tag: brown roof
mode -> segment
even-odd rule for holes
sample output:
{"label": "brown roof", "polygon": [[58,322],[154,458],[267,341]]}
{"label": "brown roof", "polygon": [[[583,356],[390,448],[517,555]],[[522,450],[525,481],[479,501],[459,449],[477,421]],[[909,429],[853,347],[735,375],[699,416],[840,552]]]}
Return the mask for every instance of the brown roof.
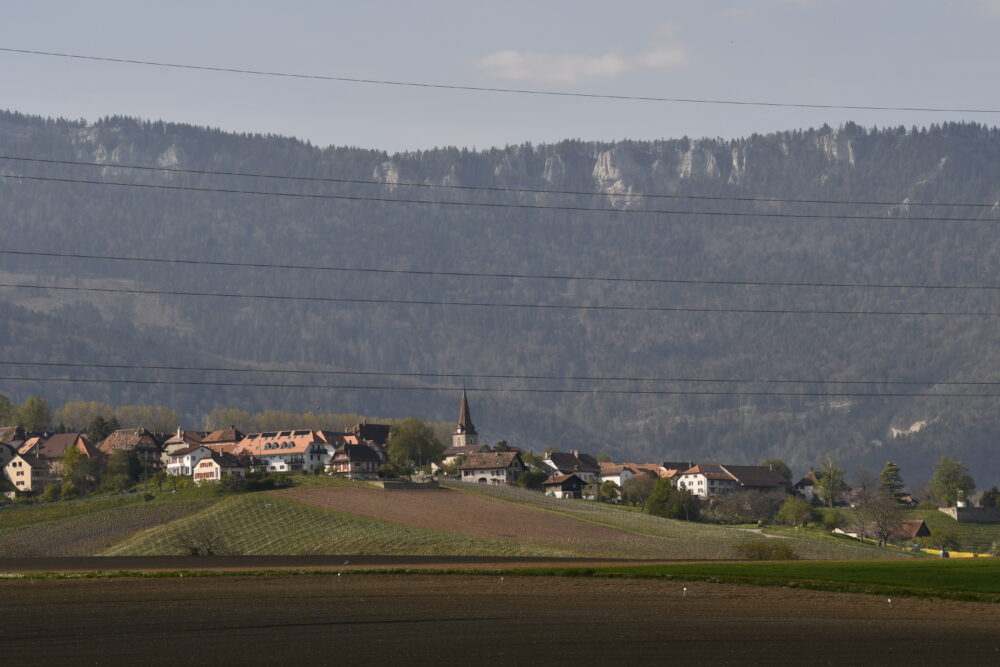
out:
{"label": "brown roof", "polygon": [[779,473],[766,466],[744,466],[726,465],[722,467],[734,477],[735,477],[740,484],[746,487],[785,487],[788,481]]}
{"label": "brown roof", "polygon": [[134,429],[120,429],[115,431],[98,445],[98,449],[106,454],[110,454],[117,449],[123,449],[130,452],[143,442],[147,442],[157,446],[156,438],[144,428],[136,428]]}
{"label": "brown roof", "polygon": [[554,475],[550,477],[541,484],[544,486],[563,485],[575,479],[577,484],[581,486],[585,485],[585,482],[574,474],[570,474],[566,475]]}
{"label": "brown roof", "polygon": [[465,459],[459,469],[504,469],[508,468],[517,460],[523,468],[523,463],[518,452],[485,452],[469,454]]}
{"label": "brown roof", "polygon": [[0,443],[5,444],[9,444],[13,441],[23,439],[24,435],[23,430],[16,426],[9,427],[0,427]]}
{"label": "brown roof", "polygon": [[600,462],[601,474],[604,475],[616,475],[622,473],[625,467],[624,465],[611,462]]}
{"label": "brown roof", "polygon": [[366,444],[345,444],[335,449],[334,458],[342,461],[345,459],[350,462],[381,462],[381,458],[378,453],[370,446]]}
{"label": "brown roof", "polygon": [[54,434],[46,439],[34,438],[24,444],[21,449],[21,453],[26,454],[32,453],[37,449],[41,456],[53,459],[62,459],[69,449],[75,447],[86,456],[91,457],[100,455],[99,450],[88,443],[85,437],[79,433],[64,433],[62,434]]}
{"label": "brown roof", "polygon": [[353,434],[359,442],[365,441],[374,443],[378,445],[384,445],[388,439],[391,426],[383,424],[374,424],[363,423],[355,425],[353,429]]}
{"label": "brown roof", "polygon": [[213,451],[210,458],[224,468],[239,468],[246,467],[246,463],[237,456],[224,452]]}
{"label": "brown roof", "polygon": [[572,452],[553,452],[548,458],[555,466],[561,474],[570,474],[578,472],[599,474],[601,471],[600,463],[591,455],[575,451]]}
{"label": "brown roof", "polygon": [[920,537],[926,537],[931,535],[930,530],[922,519],[914,519],[901,521],[899,527],[893,532],[893,537],[898,539],[911,540]]}
{"label": "brown roof", "polygon": [[489,451],[489,445],[471,445],[467,446],[449,447],[444,452],[442,457],[446,458],[453,456],[462,456]]}
{"label": "brown roof", "polygon": [[201,443],[206,434],[204,432],[178,429],[178,431],[170,438],[164,442],[164,446],[173,445],[183,443],[189,445],[193,445]]}
{"label": "brown roof", "polygon": [[221,429],[213,431],[200,440],[204,444],[229,443],[238,442],[246,436],[237,429],[231,427],[227,429]]}
{"label": "brown roof", "polygon": [[[170,453],[170,457],[180,456],[184,456],[193,452],[199,449],[205,448],[208,449],[202,445],[192,445],[181,449],[178,449]],[[219,453],[214,451],[211,453]]]}
{"label": "brown roof", "polygon": [[726,471],[721,465],[713,464],[699,464],[685,471],[680,474],[702,474],[706,479],[727,480],[735,480],[735,477]]}

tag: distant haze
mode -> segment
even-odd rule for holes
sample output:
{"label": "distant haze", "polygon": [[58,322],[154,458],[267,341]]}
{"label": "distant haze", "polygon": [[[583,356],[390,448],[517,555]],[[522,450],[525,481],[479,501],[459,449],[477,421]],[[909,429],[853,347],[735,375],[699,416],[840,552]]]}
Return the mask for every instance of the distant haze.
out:
{"label": "distant haze", "polygon": [[[0,46],[190,64],[377,79],[674,97],[854,105],[984,108],[1000,109],[995,42],[1000,23],[1000,3],[994,0],[947,3],[924,0],[723,0],[718,2],[594,1],[475,3],[452,1],[373,3],[174,2],[164,5],[107,0],[84,3],[65,1],[6,4],[0,28]],[[43,115],[94,120],[116,114],[303,138],[319,145],[353,145],[393,152],[442,146],[485,147],[576,138],[599,141],[677,137],[728,137],[854,121],[870,126],[918,125],[968,119],[994,123],[997,115],[791,109],[555,98],[434,90],[185,71],[0,53],[0,83],[4,107]]]}

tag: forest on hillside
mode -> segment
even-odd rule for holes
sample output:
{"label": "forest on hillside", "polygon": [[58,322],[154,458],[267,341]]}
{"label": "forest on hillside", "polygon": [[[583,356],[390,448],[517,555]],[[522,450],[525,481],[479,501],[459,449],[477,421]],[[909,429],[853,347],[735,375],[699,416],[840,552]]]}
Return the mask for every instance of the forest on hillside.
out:
{"label": "forest on hillside", "polygon": [[[462,387],[468,388],[476,425],[486,440],[607,452],[619,459],[706,459],[748,464],[779,456],[801,472],[831,455],[849,468],[894,460],[923,477],[942,453],[964,461],[984,483],[1000,474],[993,447],[1000,433],[996,397],[964,398],[939,394],[1000,394],[995,386],[946,383],[1000,381],[997,327],[1000,131],[971,123],[905,128],[826,127],[728,140],[686,138],[649,142],[527,144],[480,151],[446,148],[397,155],[354,147],[319,147],[287,137],[229,134],[211,129],[118,117],[90,123],[0,113],[0,249],[42,254],[0,256],[0,342],[4,376],[158,381],[154,384],[0,381],[0,392],[17,401],[39,393],[54,405],[70,401],[168,405],[194,426],[215,408],[368,414],[452,421]],[[29,362],[183,367],[187,369],[34,367]],[[66,254],[172,260],[160,263],[61,257]],[[297,298],[259,299],[195,296],[206,292]],[[345,370],[409,375],[330,375]],[[133,292],[49,290],[53,286]],[[516,308],[439,303],[519,304]],[[267,371],[276,368],[315,372],[290,375]],[[207,366],[260,372],[202,371]],[[134,170],[112,164],[166,168]]]}

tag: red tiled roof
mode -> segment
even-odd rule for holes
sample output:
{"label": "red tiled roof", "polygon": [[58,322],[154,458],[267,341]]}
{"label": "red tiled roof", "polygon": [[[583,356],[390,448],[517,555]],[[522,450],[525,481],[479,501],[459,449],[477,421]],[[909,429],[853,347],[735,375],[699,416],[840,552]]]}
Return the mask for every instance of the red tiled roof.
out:
{"label": "red tiled roof", "polygon": [[157,447],[156,438],[144,428],[137,428],[135,429],[121,429],[117,430],[110,435],[98,445],[98,449],[105,454],[110,454],[117,449],[123,449],[127,451],[133,450],[144,441]]}
{"label": "red tiled roof", "polygon": [[60,459],[64,457],[67,450],[74,447],[82,454],[89,457],[97,456],[101,453],[88,442],[81,433],[64,433],[62,434],[55,434],[45,439],[33,438],[22,446],[21,453],[27,454],[37,449],[42,456],[52,459]]}
{"label": "red tiled roof", "polygon": [[237,429],[233,428],[221,429],[213,431],[200,440],[203,444],[228,443],[238,442],[244,438],[244,434]]}

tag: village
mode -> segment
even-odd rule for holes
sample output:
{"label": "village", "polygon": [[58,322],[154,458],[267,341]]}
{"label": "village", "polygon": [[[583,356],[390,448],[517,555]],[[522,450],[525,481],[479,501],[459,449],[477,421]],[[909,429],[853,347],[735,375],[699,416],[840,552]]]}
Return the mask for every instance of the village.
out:
{"label": "village", "polygon": [[[178,428],[173,434],[158,434],[141,427],[116,429],[96,443],[82,433],[27,434],[20,426],[0,427],[0,458],[6,502],[62,502],[88,493],[136,491],[139,487],[218,484],[234,489],[271,487],[276,479],[290,485],[295,475],[318,475],[411,488],[438,488],[439,483],[531,488],[549,497],[641,506],[644,510],[670,518],[725,523],[766,523],[772,521],[794,525],[820,523],[831,532],[877,543],[916,546],[918,540],[945,553],[960,546],[954,535],[942,535],[935,541],[925,520],[904,518],[904,510],[918,507],[919,500],[904,490],[897,468],[891,462],[880,480],[862,480],[861,488],[846,485],[843,472],[831,464],[808,472],[794,483],[789,468],[776,458],[759,466],[690,461],[620,462],[575,449],[563,452],[551,448],[539,454],[501,441],[492,447],[480,441],[464,391],[450,445],[401,467],[390,454],[394,436],[404,439],[390,424],[359,423],[344,431],[306,429],[245,433],[234,427],[205,432]],[[965,497],[970,483],[958,474],[954,496],[938,509],[957,523],[1000,523],[996,489],[984,494],[978,506]],[[843,517],[836,508],[846,508],[851,512]],[[107,479],[98,489],[96,482],[102,475]],[[819,508],[829,508],[831,512],[819,515]]]}

